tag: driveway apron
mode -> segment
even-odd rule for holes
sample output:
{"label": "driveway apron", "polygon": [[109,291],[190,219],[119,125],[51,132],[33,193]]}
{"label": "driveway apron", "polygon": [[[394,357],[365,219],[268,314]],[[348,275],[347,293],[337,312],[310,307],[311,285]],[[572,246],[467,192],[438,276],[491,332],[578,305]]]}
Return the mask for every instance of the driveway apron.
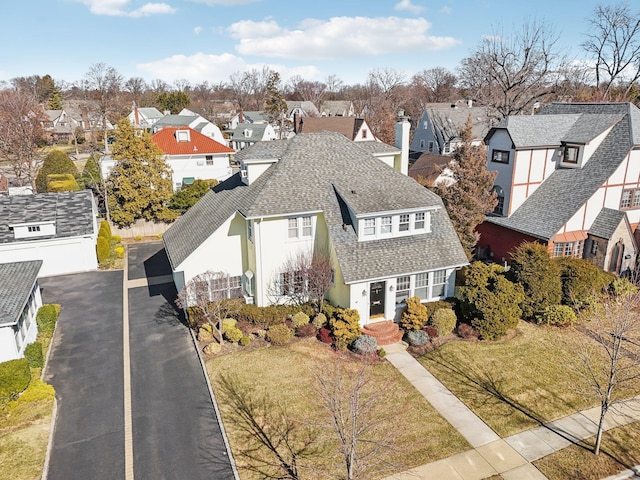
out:
{"label": "driveway apron", "polygon": [[62,307],[56,330],[45,378],[55,388],[58,407],[47,480],[92,479],[124,479],[123,394],[122,314],[123,271],[104,272],[92,272],[39,279],[44,303],[60,303]]}

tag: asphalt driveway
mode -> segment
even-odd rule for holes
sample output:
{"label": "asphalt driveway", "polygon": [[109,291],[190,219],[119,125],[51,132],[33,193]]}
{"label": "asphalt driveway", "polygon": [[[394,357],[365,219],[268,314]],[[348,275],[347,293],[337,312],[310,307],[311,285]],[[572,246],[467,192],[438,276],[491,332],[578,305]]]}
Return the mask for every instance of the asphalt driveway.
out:
{"label": "asphalt driveway", "polygon": [[84,273],[39,279],[44,303],[58,303],[62,305],[45,377],[55,388],[58,408],[48,474],[48,480],[91,479],[124,479],[123,388],[122,317],[123,271]]}

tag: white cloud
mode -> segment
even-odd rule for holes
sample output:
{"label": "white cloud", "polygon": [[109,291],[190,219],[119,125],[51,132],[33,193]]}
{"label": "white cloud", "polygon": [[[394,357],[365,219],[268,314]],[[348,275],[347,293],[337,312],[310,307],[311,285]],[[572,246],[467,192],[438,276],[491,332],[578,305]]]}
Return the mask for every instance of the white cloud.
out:
{"label": "white cloud", "polygon": [[427,35],[432,24],[423,18],[408,19],[391,16],[382,18],[354,17],[334,17],[327,21],[309,19],[302,22],[298,29],[292,30],[282,27],[272,20],[266,20],[261,22],[243,21],[232,24],[228,29],[232,37],[239,41],[236,47],[237,52],[243,55],[304,59],[334,59],[418,51],[447,49],[459,44],[460,40],[453,37],[441,37]]}
{"label": "white cloud", "polygon": [[263,0],[191,0],[192,2],[199,3],[203,3],[212,6],[216,5],[229,6],[239,5],[257,2]]}
{"label": "white cloud", "polygon": [[199,35],[203,30],[203,27],[199,26],[195,26],[193,30],[195,35]]}
{"label": "white cloud", "polygon": [[133,10],[128,8],[132,0],[75,0],[88,6],[91,13],[98,15],[115,16],[126,16],[136,18],[160,14],[171,14],[176,13],[176,9],[165,3],[148,3],[139,8]]}
{"label": "white cloud", "polygon": [[400,2],[395,5],[393,9],[400,11],[408,11],[414,14],[418,14],[424,10],[424,7],[417,5],[413,4],[410,0],[400,0]]}
{"label": "white cloud", "polygon": [[[228,53],[219,55],[200,53],[190,55],[176,55],[155,61],[136,65],[138,69],[146,73],[148,78],[161,78],[166,81],[170,82],[187,77],[192,82],[208,81],[212,83],[227,82],[231,74],[238,71],[246,71],[254,68],[261,69],[265,64],[248,64],[241,57]],[[319,71],[316,67],[311,65],[292,67],[274,64],[268,64],[270,68],[279,72],[284,81],[295,75],[299,75],[304,78],[313,79],[319,77]]]}
{"label": "white cloud", "polygon": [[448,6],[444,5],[440,10],[440,13],[446,14],[450,14],[452,13],[452,9]]}

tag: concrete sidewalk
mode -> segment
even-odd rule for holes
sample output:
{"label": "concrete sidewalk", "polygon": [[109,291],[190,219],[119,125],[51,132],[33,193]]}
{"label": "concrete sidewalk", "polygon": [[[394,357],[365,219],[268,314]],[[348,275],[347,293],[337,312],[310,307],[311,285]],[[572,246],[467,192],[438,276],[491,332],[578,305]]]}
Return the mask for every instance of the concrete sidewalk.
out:
{"label": "concrete sidewalk", "polygon": [[[527,431],[502,439],[405,350],[403,343],[385,346],[386,357],[438,411],[474,448],[468,451],[387,477],[386,480],[446,479],[459,480],[479,480],[498,474],[505,480],[542,480],[546,478],[531,462],[596,434],[600,411],[598,407],[583,411]],[[640,395],[612,408],[608,414],[605,423],[605,430],[640,420]]]}

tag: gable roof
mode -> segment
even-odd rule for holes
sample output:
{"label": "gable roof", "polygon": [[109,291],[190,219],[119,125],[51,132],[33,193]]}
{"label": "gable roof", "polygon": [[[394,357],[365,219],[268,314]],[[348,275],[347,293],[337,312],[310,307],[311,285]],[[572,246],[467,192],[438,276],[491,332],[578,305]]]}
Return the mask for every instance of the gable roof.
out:
{"label": "gable roof", "polygon": [[309,101],[286,101],[287,107],[290,114],[295,109],[300,109],[304,116],[319,116],[320,114],[317,108],[313,102]]}
{"label": "gable roof", "polygon": [[199,117],[196,115],[181,115],[172,114],[168,115],[165,115],[158,119],[154,124],[154,128],[169,127],[187,127]]}
{"label": "gable roof", "polygon": [[[555,170],[523,203],[510,217],[488,217],[487,221],[549,241],[584,204],[606,181],[619,166],[635,143],[634,132],[640,128],[640,116],[629,114],[638,108],[630,104],[552,104],[551,111],[562,117],[569,115],[576,115],[580,118],[592,119],[594,114],[601,112],[605,116],[604,121],[597,123],[598,128],[608,125],[611,120],[617,121],[586,164],[577,169],[561,168]],[[544,125],[550,119],[549,129],[558,124],[553,122],[555,114],[536,115],[538,124]],[[573,127],[569,126],[562,134],[561,138]],[[587,132],[590,127],[578,127]],[[586,117],[582,114],[592,114]]]}
{"label": "gable roof", "polygon": [[[233,149],[229,148],[191,128],[179,127],[165,127],[152,135],[152,140],[165,154],[172,155],[193,155],[234,153]],[[176,131],[189,130],[189,141],[178,141]]]}
{"label": "gable roof", "polygon": [[325,131],[330,131],[339,133],[351,140],[355,139],[363,124],[367,124],[364,119],[353,117],[306,117],[300,120],[298,130],[301,133],[311,133]]}
{"label": "gable roof", "polygon": [[[257,141],[261,141],[264,136],[266,130],[270,125],[266,123],[239,123],[237,127],[232,131],[232,135],[231,140],[238,141],[253,142]],[[251,130],[251,136],[247,137],[244,134],[245,130]]]}
{"label": "gable roof", "polygon": [[[323,212],[346,282],[350,283],[368,278],[378,278],[467,264],[467,260],[439,197],[418,184],[412,179],[394,170],[342,135],[331,131],[298,135],[289,140],[256,143],[237,154],[244,160],[279,159],[249,186],[242,184],[239,173],[218,185],[172,225],[163,237],[168,256],[174,269],[192,253],[231,216],[237,213],[248,219],[316,212]],[[433,228],[431,233],[407,237],[358,242],[356,232],[349,216],[344,213],[346,204],[355,215],[365,215],[379,212],[415,209],[433,209],[432,218]]]}
{"label": "gable roof", "polygon": [[159,119],[163,117],[164,115],[163,113],[159,111],[156,107],[138,107],[138,112],[146,117],[146,118],[151,119]]}
{"label": "gable roof", "polygon": [[597,216],[588,232],[591,235],[606,239],[610,239],[622,221],[624,221],[626,217],[626,213],[622,211],[607,208],[603,208]]}
{"label": "gable roof", "polygon": [[353,112],[353,103],[348,100],[326,100],[321,102],[320,109],[321,115],[336,116],[346,116]]}
{"label": "gable roof", "polygon": [[26,305],[42,265],[42,260],[5,263],[0,264],[0,325],[11,325],[16,323],[22,311]]}
{"label": "gable roof", "polygon": [[[37,241],[42,239],[71,237],[89,235],[94,234],[94,217],[92,192],[88,190],[71,192],[49,193],[29,195],[0,196],[0,243]],[[54,220],[56,227],[55,235],[30,238],[15,239],[13,231],[9,229],[9,224],[49,222]]]}
{"label": "gable roof", "polygon": [[440,175],[445,167],[450,163],[452,159],[450,156],[427,153],[423,153],[419,157],[409,168],[408,173],[409,176],[415,179],[422,178],[429,184],[433,184]]}

